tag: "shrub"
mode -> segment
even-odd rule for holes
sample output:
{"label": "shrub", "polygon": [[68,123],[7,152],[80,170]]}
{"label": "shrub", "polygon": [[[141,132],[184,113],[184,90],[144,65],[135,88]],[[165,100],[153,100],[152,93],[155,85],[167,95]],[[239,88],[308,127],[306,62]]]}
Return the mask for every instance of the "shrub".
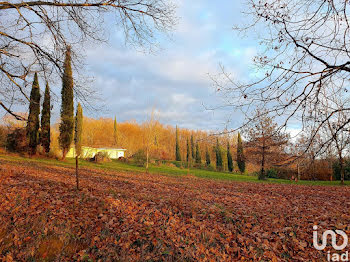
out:
{"label": "shrub", "polygon": [[6,147],[7,141],[8,131],[6,127],[2,126],[0,126],[0,147]]}
{"label": "shrub", "polygon": [[20,153],[27,152],[28,150],[28,146],[26,133],[26,129],[24,128],[17,128],[15,129],[7,135],[6,148],[8,151]]}
{"label": "shrub", "polygon": [[293,175],[296,179],[297,175],[297,171],[291,168],[285,167],[274,167],[267,170],[266,171],[266,176],[267,178],[284,179],[289,179],[293,177]]}
{"label": "shrub", "polygon": [[182,168],[183,167],[183,163],[180,161],[174,161],[173,164],[178,168]]}
{"label": "shrub", "polygon": [[117,160],[124,163],[128,163],[128,159],[124,157],[119,157]]}
{"label": "shrub", "polygon": [[138,166],[145,166],[146,162],[146,156],[145,151],[141,149],[142,150],[138,150],[133,156],[134,163]]}
{"label": "shrub", "polygon": [[211,171],[216,171],[215,167],[211,165],[209,165],[205,167],[206,170]]}
{"label": "shrub", "polygon": [[108,153],[106,152],[99,152],[97,153],[96,153],[94,157],[92,159],[94,162],[99,163],[106,162],[110,162],[111,160]]}
{"label": "shrub", "polygon": [[[334,161],[332,166],[333,172],[333,174],[336,180],[340,180],[341,178],[340,166],[339,161]],[[345,174],[344,177],[345,180],[350,180],[350,160],[345,160],[344,167]]]}
{"label": "shrub", "polygon": [[269,178],[279,178],[278,175],[278,171],[276,169],[272,168],[267,170],[266,171],[266,177]]}

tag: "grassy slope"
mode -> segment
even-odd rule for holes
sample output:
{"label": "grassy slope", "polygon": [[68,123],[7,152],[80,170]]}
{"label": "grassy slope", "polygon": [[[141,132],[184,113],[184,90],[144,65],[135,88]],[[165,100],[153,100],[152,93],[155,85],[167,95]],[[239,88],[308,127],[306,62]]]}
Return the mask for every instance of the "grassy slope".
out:
{"label": "grassy slope", "polygon": [[[277,179],[269,179],[266,181],[259,181],[256,176],[251,176],[238,174],[223,172],[218,172],[196,169],[183,169],[163,165],[161,166],[151,165],[149,171],[151,173],[178,176],[190,174],[200,178],[212,179],[227,180],[243,182],[273,183],[293,184],[310,185],[340,185],[340,181],[300,181],[297,183],[289,180]],[[104,169],[114,171],[122,171],[142,173],[145,172],[145,168],[117,161],[113,161],[108,163],[98,164],[91,162],[80,160],[80,166],[88,168],[93,168]],[[39,163],[47,165],[64,166],[70,167],[75,166],[75,159],[69,159],[62,161],[44,158],[28,158],[12,155],[1,153],[0,155],[0,159],[11,161],[21,162],[25,161],[28,162]],[[350,185],[350,181],[346,181],[346,185]]]}

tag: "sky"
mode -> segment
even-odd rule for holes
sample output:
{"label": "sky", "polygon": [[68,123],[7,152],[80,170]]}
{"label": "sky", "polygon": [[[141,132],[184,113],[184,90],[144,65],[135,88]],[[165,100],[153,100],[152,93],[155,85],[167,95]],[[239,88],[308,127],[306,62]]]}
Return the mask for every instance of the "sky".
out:
{"label": "sky", "polygon": [[177,15],[179,19],[176,27],[170,38],[163,36],[158,39],[161,48],[151,53],[141,51],[125,44],[123,37],[118,31],[109,30],[109,42],[86,49],[86,63],[91,74],[94,79],[93,86],[100,94],[100,99],[103,103],[103,110],[85,112],[89,117],[112,117],[116,116],[118,121],[124,121],[135,120],[140,123],[146,120],[153,108],[157,113],[157,117],[161,123],[167,124],[184,128],[216,131],[225,129],[238,127],[242,120],[239,113],[233,112],[226,108],[211,110],[224,104],[221,96],[215,92],[210,76],[218,73],[220,64],[224,65],[227,71],[233,74],[235,78],[247,78],[252,71],[251,61],[257,51],[257,41],[253,39],[243,38],[233,31],[232,27],[245,21],[246,17],[242,13],[244,6],[242,0],[234,1],[222,0],[218,1],[202,0],[183,1],[177,0]]}

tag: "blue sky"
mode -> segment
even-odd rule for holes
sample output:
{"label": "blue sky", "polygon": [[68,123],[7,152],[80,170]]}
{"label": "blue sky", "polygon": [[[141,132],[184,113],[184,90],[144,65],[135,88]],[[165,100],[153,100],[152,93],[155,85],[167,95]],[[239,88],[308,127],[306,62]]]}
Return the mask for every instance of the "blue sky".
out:
{"label": "blue sky", "polygon": [[251,61],[258,47],[256,41],[247,38],[243,39],[232,30],[233,25],[242,23],[246,18],[241,13],[244,7],[242,1],[231,1],[225,0],[217,1],[201,0],[183,1],[177,0],[179,22],[170,39],[166,37],[159,37],[160,49],[153,53],[141,52],[124,43],[123,36],[115,30],[109,30],[109,40],[106,44],[98,45],[86,50],[88,68],[94,79],[93,88],[99,90],[101,100],[104,104],[104,110],[96,112],[85,112],[91,117],[117,117],[118,121],[135,120],[140,123],[145,120],[153,108],[157,109],[159,119],[163,124],[178,125],[184,128],[212,130],[222,130],[230,119],[229,128],[238,126],[241,120],[239,114],[231,112],[227,109],[208,110],[208,108],[214,108],[223,104],[222,98],[215,92],[208,74],[215,75],[218,71],[220,62],[237,78],[246,78],[252,72]]}

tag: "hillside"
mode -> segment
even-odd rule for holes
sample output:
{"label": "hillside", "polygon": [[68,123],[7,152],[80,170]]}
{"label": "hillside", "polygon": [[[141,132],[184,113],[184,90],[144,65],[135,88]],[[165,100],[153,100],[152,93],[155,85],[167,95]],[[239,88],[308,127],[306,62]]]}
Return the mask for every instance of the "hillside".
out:
{"label": "hillside", "polygon": [[324,259],[326,252],[319,252],[312,245],[312,228],[314,224],[325,225],[329,228],[336,227],[345,230],[350,221],[349,213],[350,205],[350,189],[346,187],[333,187],[237,182],[222,180],[202,179],[192,176],[174,176],[109,170],[85,167],[81,170],[81,192],[75,191],[74,169],[68,165],[59,165],[49,164],[38,161],[17,161],[1,158],[0,183],[0,247],[0,260],[10,261],[27,260],[61,261],[65,260],[92,261],[101,259],[105,261],[131,260],[136,261],[154,260],[177,261],[197,261],[204,258],[208,260],[239,260],[244,258],[256,261],[261,259],[274,261],[285,260]]}

